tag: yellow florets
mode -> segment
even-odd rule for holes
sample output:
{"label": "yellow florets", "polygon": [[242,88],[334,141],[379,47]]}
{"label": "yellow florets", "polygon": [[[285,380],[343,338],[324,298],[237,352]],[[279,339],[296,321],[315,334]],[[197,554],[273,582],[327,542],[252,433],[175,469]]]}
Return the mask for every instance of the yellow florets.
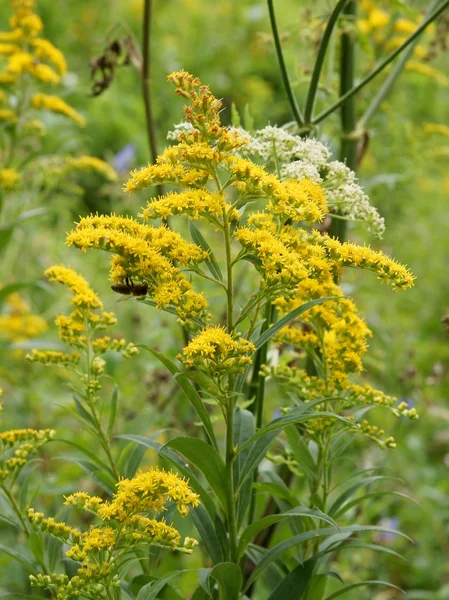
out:
{"label": "yellow florets", "polygon": [[97,172],[110,181],[118,181],[118,176],[115,170],[106,162],[98,158],[89,156],[80,156],[78,157],[69,157],[67,160],[68,167],[72,169],[90,172]]}
{"label": "yellow florets", "polygon": [[32,106],[37,109],[44,109],[64,115],[72,119],[79,125],[83,127],[85,124],[85,118],[63,100],[57,96],[38,93],[33,96],[31,100]]}
{"label": "yellow florets", "polygon": [[246,339],[233,337],[222,327],[217,326],[215,327],[208,327],[201,332],[184,348],[183,353],[180,357],[187,367],[191,367],[195,366],[215,376],[219,376],[226,373],[243,371],[244,367],[252,362],[248,354],[252,353],[255,349],[254,344]]}
{"label": "yellow florets", "polygon": [[0,171],[0,188],[7,190],[14,188],[20,181],[21,177],[19,173],[16,169],[12,168],[2,168]]}
{"label": "yellow florets", "polygon": [[55,281],[67,286],[72,291],[74,295],[71,303],[80,308],[89,308],[93,309],[102,308],[102,303],[99,297],[90,287],[86,280],[73,269],[61,265],[51,267],[45,271],[45,274],[50,281]]}

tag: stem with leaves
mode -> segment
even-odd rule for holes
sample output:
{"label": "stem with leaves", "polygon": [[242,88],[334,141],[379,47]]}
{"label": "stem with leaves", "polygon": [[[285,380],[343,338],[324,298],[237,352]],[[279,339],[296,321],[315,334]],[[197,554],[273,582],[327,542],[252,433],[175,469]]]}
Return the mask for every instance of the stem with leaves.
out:
{"label": "stem with leaves", "polygon": [[281,44],[277,25],[273,2],[273,0],[267,0],[270,20],[275,46],[277,56],[283,82],[293,115],[294,118],[299,128],[304,127],[304,119],[292,89],[286,66]]}

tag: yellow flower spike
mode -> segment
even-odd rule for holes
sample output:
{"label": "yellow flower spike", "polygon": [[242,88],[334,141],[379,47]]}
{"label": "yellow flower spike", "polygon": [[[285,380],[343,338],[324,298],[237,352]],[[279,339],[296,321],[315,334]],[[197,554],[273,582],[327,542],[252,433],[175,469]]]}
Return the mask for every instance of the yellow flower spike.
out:
{"label": "yellow flower spike", "polygon": [[0,188],[4,189],[9,190],[15,187],[21,180],[21,176],[17,170],[13,168],[2,168],[0,171]]}
{"label": "yellow flower spike", "polygon": [[118,180],[118,175],[114,168],[106,162],[98,158],[89,156],[82,156],[78,157],[71,157],[67,158],[67,164],[71,169],[90,172],[96,172],[100,174],[108,180],[114,182]]}
{"label": "yellow flower spike", "polygon": [[106,521],[113,520],[120,522],[127,523],[134,515],[152,510],[158,512],[164,509],[164,504],[169,501],[174,501],[181,515],[186,516],[191,508],[199,505],[199,496],[192,491],[187,481],[171,472],[167,472],[157,469],[151,469],[145,472],[139,471],[134,478],[121,480],[117,484],[118,490],[111,502],[105,503],[100,507],[98,513],[101,518]]}
{"label": "yellow flower spike", "polygon": [[59,75],[64,76],[67,72],[67,63],[62,52],[58,49],[48,40],[39,38],[32,40],[31,45],[34,50],[37,57],[47,60],[53,63],[57,68]]}
{"label": "yellow flower spike", "polygon": [[246,248],[255,253],[261,262],[260,273],[269,286],[273,286],[280,283],[285,289],[295,289],[298,283],[308,275],[307,271],[298,256],[286,247],[275,234],[268,230],[244,228],[240,228],[234,234],[236,239]]}
{"label": "yellow flower spike", "polygon": [[[206,171],[202,169],[190,168],[161,161],[154,165],[149,165],[139,170],[135,170],[131,172],[131,177],[124,186],[124,190],[128,192],[138,191],[153,186],[166,183],[182,187],[203,187],[210,178],[210,174]],[[164,158],[163,154],[158,160]]]}
{"label": "yellow flower spike", "polygon": [[0,122],[3,121],[14,123],[18,122],[17,121],[17,115],[15,111],[11,109],[0,109]]}
{"label": "yellow flower spike", "polygon": [[412,286],[415,278],[407,268],[386,255],[380,251],[375,251],[366,246],[360,246],[348,242],[342,243],[333,238],[323,237],[323,245],[326,249],[330,258],[342,266],[348,266],[370,270],[375,272],[380,280],[390,283],[394,289],[405,289]]}
{"label": "yellow flower spike", "polygon": [[82,127],[85,125],[85,119],[74,109],[59,97],[40,93],[33,95],[31,102],[32,106],[37,109],[44,109],[67,116],[73,120]]}
{"label": "yellow flower spike", "polygon": [[72,303],[79,307],[97,309],[103,306],[101,301],[97,295],[89,286],[86,280],[74,270],[62,265],[51,267],[45,271],[46,277],[51,281],[55,281],[67,286],[74,294],[74,298],[72,299]]}
{"label": "yellow flower spike", "polygon": [[22,50],[21,49],[17,44],[9,43],[1,43],[0,41],[0,55],[10,55],[18,53]]}
{"label": "yellow flower spike", "polygon": [[70,355],[62,352],[56,351],[39,351],[34,349],[24,357],[31,362],[38,362],[44,365],[60,365],[67,366],[70,364],[78,364],[80,359],[80,355],[74,351]]}
{"label": "yellow flower spike", "polygon": [[208,219],[220,217],[225,206],[224,196],[218,193],[210,192],[204,189],[194,189],[178,193],[170,192],[153,200],[149,200],[147,206],[143,211],[142,216],[144,220],[155,218],[161,218],[165,219],[170,216],[181,214],[187,215],[191,218],[196,219]]}
{"label": "yellow flower spike", "polygon": [[190,368],[195,366],[215,376],[219,376],[232,372],[242,372],[246,365],[251,364],[252,360],[248,355],[256,350],[252,342],[243,338],[234,337],[227,333],[224,327],[216,326],[206,328],[190,341],[188,345],[183,349],[183,354],[179,356],[186,366]]}
{"label": "yellow flower spike", "polygon": [[16,77],[10,73],[0,72],[0,84],[12,84],[16,82]]}

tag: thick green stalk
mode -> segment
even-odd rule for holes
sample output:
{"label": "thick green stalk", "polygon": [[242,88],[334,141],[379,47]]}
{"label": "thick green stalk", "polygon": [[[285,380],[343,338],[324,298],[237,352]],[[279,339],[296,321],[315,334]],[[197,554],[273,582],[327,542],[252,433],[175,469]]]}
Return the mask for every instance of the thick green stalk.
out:
{"label": "thick green stalk", "polygon": [[376,77],[380,73],[418,37],[428,26],[431,23],[449,6],[449,0],[446,0],[426,19],[406,41],[383,60],[365,77],[356,85],[350,89],[336,102],[313,119],[313,124],[316,125],[325,119],[339,108]]}
{"label": "thick green stalk", "polygon": [[[152,14],[152,0],[145,0],[144,5],[144,10],[142,28],[142,69],[141,73],[142,83],[142,91],[145,110],[147,137],[150,152],[151,162],[154,164],[158,155],[156,139],[156,128],[153,113],[153,108],[151,96],[151,36]],[[164,195],[164,187],[160,184],[156,186],[158,195]]]}
{"label": "thick green stalk", "polygon": [[339,0],[332,13],[327,24],[322,38],[320,44],[308,92],[304,114],[305,123],[307,124],[312,120],[318,86],[320,77],[329,43],[335,26],[341,13],[345,7],[349,0]]}
{"label": "thick green stalk", "polygon": [[[265,377],[260,375],[260,367],[267,362],[268,341],[256,353],[252,378],[248,391],[250,399],[254,393],[254,402],[252,406],[252,411],[255,416],[256,422],[256,430],[262,426],[265,389]],[[265,320],[261,328],[261,335],[265,332],[271,324],[272,316],[272,304],[268,300],[265,307]],[[253,522],[255,511],[255,490],[252,488],[248,517],[248,524]],[[256,467],[253,477],[253,483],[257,482],[258,470]]]}
{"label": "thick green stalk", "polygon": [[279,34],[277,27],[275,12],[274,11],[273,0],[267,0],[270,20],[275,46],[282,78],[285,89],[294,118],[299,127],[302,128],[304,124],[304,119],[292,89],[285,62],[282,50]]}
{"label": "thick green stalk", "polygon": [[[342,104],[340,113],[342,136],[340,154],[340,160],[346,163],[350,169],[355,170],[357,165],[358,138],[355,134],[356,120],[356,108],[355,97],[351,96]],[[351,30],[344,30],[341,36],[340,71],[340,94],[343,98],[347,91],[354,87],[355,67],[355,49],[354,32]],[[343,242],[346,235],[346,221],[338,219],[333,219],[330,231],[330,234]],[[343,14],[352,21],[355,21],[356,11],[356,2],[352,0],[344,7]]]}
{"label": "thick green stalk", "polygon": [[237,525],[235,508],[236,506],[236,500],[234,490],[234,476],[233,472],[234,454],[234,400],[231,394],[227,400],[226,417],[226,469],[228,484],[228,497],[227,501],[228,509],[227,519],[230,549],[230,561],[237,564]]}

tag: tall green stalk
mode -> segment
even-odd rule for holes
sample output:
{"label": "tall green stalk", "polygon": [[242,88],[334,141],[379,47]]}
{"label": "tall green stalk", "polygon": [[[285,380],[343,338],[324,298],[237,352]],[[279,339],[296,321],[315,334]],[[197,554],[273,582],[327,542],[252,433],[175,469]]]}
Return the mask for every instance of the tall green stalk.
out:
{"label": "tall green stalk", "polygon": [[[355,96],[351,95],[341,106],[340,112],[341,128],[341,143],[339,160],[345,163],[351,170],[355,171],[357,166],[358,138],[356,131],[356,125],[357,121],[356,112],[356,103]],[[354,87],[355,69],[355,50],[354,31],[352,27],[345,27],[342,32],[341,37],[340,72],[340,96],[344,97],[346,93]],[[346,221],[339,219],[333,219],[331,225],[330,234],[342,241],[345,239],[347,226]],[[343,14],[348,20],[350,24],[355,23],[356,13],[356,2],[352,0],[343,8]]]}

